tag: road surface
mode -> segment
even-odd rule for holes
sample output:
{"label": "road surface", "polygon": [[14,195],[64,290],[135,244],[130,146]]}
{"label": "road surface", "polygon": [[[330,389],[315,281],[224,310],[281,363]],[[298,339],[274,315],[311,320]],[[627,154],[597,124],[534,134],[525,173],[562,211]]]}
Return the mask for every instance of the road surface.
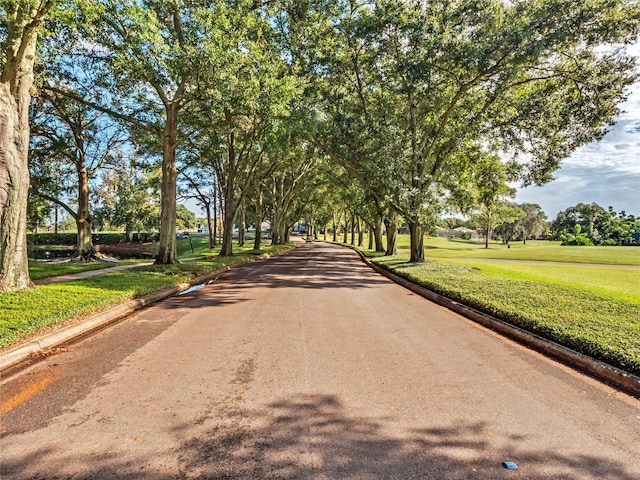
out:
{"label": "road surface", "polygon": [[[640,479],[640,402],[517,345],[390,282],[361,263],[354,252],[336,245],[306,244],[280,257],[227,272],[200,290],[159,303],[94,336],[59,351],[29,371],[7,381],[2,387],[2,480],[34,478],[113,479],[346,479],[506,479]],[[515,461],[518,470],[506,470],[503,461]]]}

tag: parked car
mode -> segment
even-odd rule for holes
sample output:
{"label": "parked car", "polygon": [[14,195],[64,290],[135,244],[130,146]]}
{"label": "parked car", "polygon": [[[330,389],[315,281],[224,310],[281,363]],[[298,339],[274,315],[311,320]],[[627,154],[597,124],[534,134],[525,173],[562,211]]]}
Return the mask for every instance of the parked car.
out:
{"label": "parked car", "polygon": [[185,239],[189,238],[189,233],[187,232],[177,233],[177,239]]}

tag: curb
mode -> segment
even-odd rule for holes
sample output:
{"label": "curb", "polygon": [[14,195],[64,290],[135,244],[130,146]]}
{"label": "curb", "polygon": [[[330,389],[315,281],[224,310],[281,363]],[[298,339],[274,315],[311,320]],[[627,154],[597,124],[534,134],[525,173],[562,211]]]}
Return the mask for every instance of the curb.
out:
{"label": "curb", "polygon": [[347,245],[347,247],[357,252],[363,262],[377,272],[413,292],[437,304],[463,316],[519,343],[555,359],[600,381],[606,383],[634,396],[640,398],[640,377],[624,371],[528,331],[427,289],[389,271],[373,263],[357,249]]}
{"label": "curb", "polygon": [[190,280],[143,296],[135,299],[126,301],[101,313],[90,316],[76,324],[70,325],[21,345],[0,354],[0,373],[2,377],[6,377],[21,369],[21,363],[43,350],[51,349],[64,344],[75,342],[125,318],[129,314],[184,291],[194,286],[208,282],[224,272],[247,264],[264,260],[275,256],[275,254],[265,254],[264,256],[249,258],[229,266],[220,267],[200,275]]}

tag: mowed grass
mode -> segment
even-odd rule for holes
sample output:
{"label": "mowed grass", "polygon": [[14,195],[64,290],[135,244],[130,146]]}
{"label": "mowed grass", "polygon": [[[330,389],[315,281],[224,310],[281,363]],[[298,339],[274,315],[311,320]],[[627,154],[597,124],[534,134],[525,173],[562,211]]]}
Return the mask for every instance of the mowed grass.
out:
{"label": "mowed grass", "polygon": [[476,243],[436,238],[425,238],[426,263],[408,264],[408,236],[400,235],[399,240],[399,256],[383,257],[365,250],[373,261],[412,281],[453,299],[632,373],[640,376],[640,267],[640,247],[564,247],[552,242],[533,242],[513,244],[511,248],[498,244],[490,244],[490,250]]}
{"label": "mowed grass", "polygon": [[[494,259],[575,263],[605,264],[612,265],[640,265],[640,247],[620,246],[601,246],[595,247],[573,246],[562,246],[559,242],[529,240],[526,245],[521,242],[511,242],[511,247],[491,241],[487,250],[482,242],[473,242],[456,239],[436,238],[425,238],[425,255],[429,258],[455,258]],[[400,253],[409,253],[409,240],[408,235],[399,235],[398,246]]]}
{"label": "mowed grass", "polygon": [[483,275],[488,277],[509,280],[529,281],[568,287],[599,295],[640,305],[640,268],[633,268],[598,266],[545,265],[537,263],[517,262],[498,262],[448,259],[439,261],[448,263],[464,265],[473,268]]}
{"label": "mowed grass", "polygon": [[14,346],[36,334],[42,333],[56,326],[69,323],[114,306],[125,301],[187,281],[201,274],[250,260],[259,256],[276,254],[292,247],[287,245],[274,247],[269,246],[258,252],[245,248],[233,247],[238,252],[230,257],[209,257],[195,261],[165,266],[149,265],[116,272],[110,272],[80,280],[56,284],[42,285],[33,289],[14,292],[0,293],[0,350]]}
{"label": "mowed grass", "polygon": [[71,274],[102,269],[116,265],[114,263],[106,262],[98,262],[80,263],[68,262],[62,263],[40,262],[33,262],[29,264],[29,273],[31,280],[35,280],[62,275]]}

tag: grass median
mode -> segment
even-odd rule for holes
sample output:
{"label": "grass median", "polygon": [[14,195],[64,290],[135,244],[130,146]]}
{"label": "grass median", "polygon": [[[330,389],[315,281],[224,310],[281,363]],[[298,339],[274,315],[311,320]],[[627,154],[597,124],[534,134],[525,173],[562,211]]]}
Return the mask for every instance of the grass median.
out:
{"label": "grass median", "polygon": [[106,273],[80,280],[40,286],[33,289],[0,294],[0,349],[10,348],[32,337],[62,325],[70,323],[115,306],[125,301],[187,281],[207,272],[233,265],[261,256],[277,254],[292,246],[269,246],[258,252],[251,250],[242,250],[230,257],[210,257],[174,265],[163,266],[151,265],[136,267],[127,270]]}

